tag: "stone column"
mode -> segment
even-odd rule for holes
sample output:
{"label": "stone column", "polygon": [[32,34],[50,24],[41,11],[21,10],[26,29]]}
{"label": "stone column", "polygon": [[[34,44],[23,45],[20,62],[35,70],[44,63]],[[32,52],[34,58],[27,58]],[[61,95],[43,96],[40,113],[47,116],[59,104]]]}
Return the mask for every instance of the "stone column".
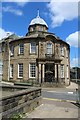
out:
{"label": "stone column", "polygon": [[55,78],[57,78],[57,67],[55,63]]}
{"label": "stone column", "polygon": [[60,68],[60,64],[58,64],[58,79],[60,83],[61,81],[61,75]]}
{"label": "stone column", "polygon": [[59,80],[58,69],[58,64],[55,64],[55,82],[57,83]]}
{"label": "stone column", "polygon": [[36,79],[38,82],[38,66],[36,66]]}
{"label": "stone column", "polygon": [[44,82],[45,72],[45,65],[43,63],[42,70],[42,82]]}
{"label": "stone column", "polygon": [[41,64],[39,64],[39,83],[41,83]]}

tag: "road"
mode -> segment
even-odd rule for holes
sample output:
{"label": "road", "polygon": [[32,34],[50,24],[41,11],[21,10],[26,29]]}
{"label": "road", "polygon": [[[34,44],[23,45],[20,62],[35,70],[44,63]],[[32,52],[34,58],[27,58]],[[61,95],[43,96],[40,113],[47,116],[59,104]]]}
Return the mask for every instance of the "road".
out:
{"label": "road", "polygon": [[50,99],[59,100],[64,100],[65,101],[66,100],[72,102],[76,102],[76,101],[78,97],[78,94],[77,96],[76,91],[69,91],[71,92],[67,91],[54,91],[42,90],[42,97],[46,99]]}

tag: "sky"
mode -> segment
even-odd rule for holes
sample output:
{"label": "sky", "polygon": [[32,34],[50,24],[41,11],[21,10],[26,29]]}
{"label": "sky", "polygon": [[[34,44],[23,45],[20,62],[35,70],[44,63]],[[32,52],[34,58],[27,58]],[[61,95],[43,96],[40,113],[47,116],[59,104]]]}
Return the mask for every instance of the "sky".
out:
{"label": "sky", "polygon": [[80,67],[79,58],[80,60],[79,49],[79,45],[80,47],[79,41],[80,37],[79,26],[79,17],[80,15],[78,14],[79,8],[79,3],[75,0],[71,2],[64,0],[66,2],[60,1],[60,2],[56,0],[56,3],[55,0],[44,1],[35,2],[31,2],[28,0],[22,0],[23,2],[18,1],[20,0],[14,0],[14,3],[13,0],[3,0],[3,1],[0,5],[0,40],[6,36],[7,32],[8,32],[11,34],[15,33],[16,35],[21,36],[25,36],[28,31],[28,28],[31,21],[33,19],[37,16],[37,12],[39,8],[40,15],[41,19],[42,17],[48,25],[49,30],[48,31],[52,33],[55,33],[56,36],[61,37],[59,38],[70,44],[70,65],[71,67],[78,66]]}

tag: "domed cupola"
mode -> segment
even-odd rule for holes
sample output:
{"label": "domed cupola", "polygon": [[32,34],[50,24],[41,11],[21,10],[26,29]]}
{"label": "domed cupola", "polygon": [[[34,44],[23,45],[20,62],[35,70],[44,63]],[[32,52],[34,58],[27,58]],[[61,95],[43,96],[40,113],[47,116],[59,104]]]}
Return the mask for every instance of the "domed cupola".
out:
{"label": "domed cupola", "polygon": [[38,31],[42,31],[47,32],[48,28],[48,26],[46,22],[39,16],[39,11],[38,9],[38,13],[37,17],[32,20],[31,21],[29,25],[29,29],[28,27],[29,32]]}

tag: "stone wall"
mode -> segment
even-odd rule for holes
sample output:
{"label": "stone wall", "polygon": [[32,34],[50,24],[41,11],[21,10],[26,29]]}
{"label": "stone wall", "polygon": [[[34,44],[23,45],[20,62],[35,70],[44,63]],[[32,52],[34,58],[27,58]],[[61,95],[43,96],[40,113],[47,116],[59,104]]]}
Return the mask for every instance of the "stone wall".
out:
{"label": "stone wall", "polygon": [[36,107],[41,104],[41,88],[33,88],[31,89],[27,90],[29,89],[27,89],[16,91],[16,93],[12,93],[12,95],[5,97],[4,96],[1,100],[0,98],[0,117],[2,114],[2,118],[9,118],[14,114],[22,113],[26,113],[32,110]]}

